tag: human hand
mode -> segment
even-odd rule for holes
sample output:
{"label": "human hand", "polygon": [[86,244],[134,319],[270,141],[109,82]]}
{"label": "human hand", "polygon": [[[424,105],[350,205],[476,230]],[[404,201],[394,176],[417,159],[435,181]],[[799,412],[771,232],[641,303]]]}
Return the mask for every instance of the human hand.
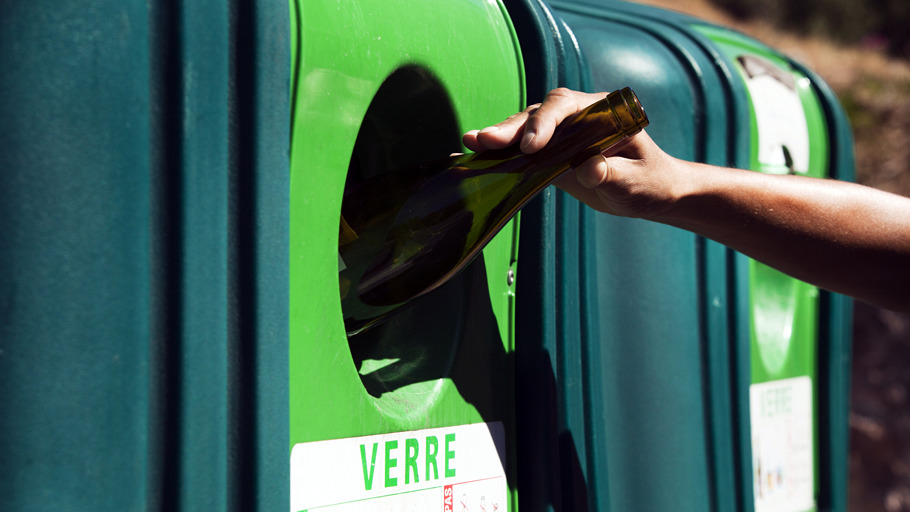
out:
{"label": "human hand", "polygon": [[[613,148],[610,153],[592,157],[559,179],[555,184],[589,206],[601,211],[616,215],[656,219],[680,197],[682,185],[686,185],[686,167],[677,165],[677,161],[662,151],[645,132],[640,132],[619,148]],[[533,105],[493,126],[467,132],[463,138],[464,145],[474,151],[502,148],[517,143],[524,153],[533,153],[544,147],[549,141],[557,125],[591,104],[604,98],[606,93],[591,94],[565,89],[555,89],[549,93],[542,104]],[[567,160],[574,155],[566,155]]]}

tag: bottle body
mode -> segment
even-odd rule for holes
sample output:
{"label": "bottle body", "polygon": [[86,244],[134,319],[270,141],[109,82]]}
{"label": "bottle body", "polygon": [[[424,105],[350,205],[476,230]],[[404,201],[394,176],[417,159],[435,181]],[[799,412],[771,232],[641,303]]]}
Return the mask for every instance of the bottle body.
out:
{"label": "bottle body", "polygon": [[413,170],[393,173],[394,178],[384,176],[365,182],[345,193],[339,242],[340,284],[346,331],[352,335],[374,324],[402,305],[440,286],[467,266],[523,205],[565,172],[589,158],[616,146],[642,129],[649,121],[633,92],[627,88],[615,92],[560,124],[547,146],[536,153],[525,156],[516,146],[502,149],[452,157],[422,165]]}

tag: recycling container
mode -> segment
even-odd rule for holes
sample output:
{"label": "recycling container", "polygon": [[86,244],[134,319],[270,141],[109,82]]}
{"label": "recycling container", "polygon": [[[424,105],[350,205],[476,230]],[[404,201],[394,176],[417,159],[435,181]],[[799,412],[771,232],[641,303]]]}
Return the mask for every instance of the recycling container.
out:
{"label": "recycling container", "polygon": [[0,6],[0,196],[0,468],[0,511],[284,510],[287,497],[287,281],[289,23],[287,5],[199,1],[184,4],[95,0],[60,3],[10,0]]}
{"label": "recycling container", "polygon": [[[0,393],[0,510],[348,510],[363,506],[428,510],[538,510],[845,510],[849,301],[786,278],[712,242],[667,227],[597,215],[551,187],[523,211],[461,276],[368,332],[349,338],[344,333],[336,271],[340,205],[345,186],[402,165],[460,150],[459,134],[503,119],[558,85],[591,91],[633,86],[653,119],[649,132],[667,151],[682,158],[765,171],[851,178],[850,134],[831,91],[808,69],[739,34],[666,11],[617,2],[604,6],[524,0],[349,1],[142,3],[76,0],[65,5],[13,0],[0,7],[0,120]],[[788,100],[799,133],[780,137],[767,127],[768,97]],[[801,448],[796,465],[783,464],[781,443],[768,435],[784,421]]]}
{"label": "recycling container", "polygon": [[[521,469],[527,473],[519,491],[524,510],[704,510],[711,500],[708,466],[709,441],[702,347],[711,334],[706,323],[714,294],[724,294],[725,260],[721,257],[706,262],[705,242],[683,231],[638,220],[620,219],[597,214],[560,191],[550,190],[535,207],[523,211],[520,255],[523,279],[517,292],[519,416],[529,429],[521,434],[519,452],[539,457]],[[608,39],[618,51],[606,61],[614,80],[607,84],[596,72],[600,56],[587,46],[572,18],[540,3],[528,4],[540,10],[537,38],[575,55],[579,72],[544,73],[551,78],[539,92],[558,86],[600,91],[628,85],[638,94],[652,122],[647,130],[665,149],[681,157],[698,158],[696,151],[722,151],[722,144],[704,144],[727,127],[714,125],[714,134],[699,133],[691,104],[702,91],[689,89],[687,62],[681,62],[663,45],[620,24],[586,16],[593,37]],[[527,74],[547,63],[534,61],[527,39],[521,38]],[[723,102],[719,98],[705,106],[724,120]],[[707,87],[718,87],[719,78],[709,74]],[[626,43],[636,50],[622,55],[618,50]],[[717,313],[718,321],[725,321],[725,306]],[[725,323],[714,327],[720,337]],[[540,276],[529,284],[528,274]],[[518,6],[508,5],[514,17]]]}
{"label": "recycling container", "polygon": [[[751,486],[753,497],[745,499],[759,510],[846,510],[848,379],[850,302],[843,297],[827,293],[738,254],[735,259],[738,304],[741,330],[738,340],[749,339],[748,358],[743,350],[739,356],[739,404],[749,403],[749,439],[740,439],[740,446],[751,446],[751,464],[741,468],[744,488]],[[735,32],[701,23],[690,23],[691,28],[707,38],[746,85],[750,128],[749,169],[776,174],[797,174],[823,178],[853,179],[853,162],[849,128],[836,100],[821,80],[804,67]],[[739,420],[745,422],[744,406]]]}
{"label": "recycling container", "polygon": [[[523,211],[520,254],[523,279],[517,296],[517,356],[519,419],[528,428],[519,433],[519,451],[531,464],[520,464],[520,496],[525,510],[841,510],[845,508],[849,301],[805,285],[757,264],[713,242],[671,227],[592,213],[561,192],[551,190]],[[539,102],[546,90],[559,86],[604,92],[628,85],[636,91],[652,120],[647,132],[670,154],[685,159],[764,172],[787,172],[850,179],[853,164],[849,131],[834,96],[812,72],[776,52],[735,32],[664,10],[618,2],[595,5],[582,2],[508,2],[523,50],[530,100]],[[761,416],[762,403],[769,412],[773,397],[791,397],[794,405],[784,416]],[[775,106],[788,104],[790,132],[782,133],[774,125]],[[787,434],[798,442],[788,447],[771,433],[783,424],[798,425]],[[772,474],[777,487],[772,493],[766,483]],[[782,453],[800,453],[784,464]]]}
{"label": "recycling container", "polygon": [[291,1],[293,46],[293,120],[290,175],[290,336],[289,340],[290,510],[352,510],[358,507],[387,510],[515,509],[514,318],[517,223],[509,224],[474,263],[458,277],[372,329],[349,338],[345,335],[340,302],[337,252],[341,203],[345,186],[417,161],[441,157],[462,149],[459,136],[468,129],[486,126],[525,106],[522,61],[509,18],[499,2],[475,0],[412,2],[381,0],[339,2]]}

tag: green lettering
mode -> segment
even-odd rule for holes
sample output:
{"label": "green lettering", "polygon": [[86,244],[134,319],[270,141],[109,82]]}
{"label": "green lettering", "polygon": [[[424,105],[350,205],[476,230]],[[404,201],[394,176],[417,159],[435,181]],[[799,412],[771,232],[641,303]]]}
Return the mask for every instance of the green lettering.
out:
{"label": "green lettering", "polygon": [[371,490],[378,447],[378,443],[373,443],[371,462],[368,467],[366,460],[366,450],[365,445],[361,444],[360,448],[363,470],[365,491]]}
{"label": "green lettering", "polygon": [[450,444],[455,442],[456,433],[451,433],[445,435],[445,477],[448,478],[455,477],[456,472],[454,467],[450,468],[450,463],[455,457],[454,449],[450,449]]}
{"label": "green lettering", "polygon": [[426,480],[430,480],[430,470],[431,464],[433,469],[433,475],[432,479],[438,479],[438,471],[436,457],[438,450],[438,442],[436,436],[428,436],[426,440],[426,446],[425,455],[426,459],[425,464],[425,470]]}
{"label": "green lettering", "polygon": [[398,444],[398,440],[391,440],[385,442],[385,487],[393,487],[397,486],[397,478],[391,476],[391,469],[397,466],[397,459],[391,457],[391,451],[397,448]]}
{"label": "green lettering", "polygon": [[408,438],[405,442],[405,462],[404,466],[405,474],[405,484],[411,483],[410,476],[412,469],[414,476],[414,481],[415,483],[419,482],[417,464],[417,457],[419,449],[418,439],[414,438]]}

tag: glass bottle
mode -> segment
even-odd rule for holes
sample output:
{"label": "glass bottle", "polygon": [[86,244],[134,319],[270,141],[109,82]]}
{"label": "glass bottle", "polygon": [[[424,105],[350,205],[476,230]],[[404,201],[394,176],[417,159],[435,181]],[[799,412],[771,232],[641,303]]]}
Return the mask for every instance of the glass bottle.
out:
{"label": "glass bottle", "polygon": [[624,87],[560,123],[547,145],[536,153],[524,155],[516,145],[501,149],[455,156],[374,177],[345,190],[339,236],[339,282],[346,332],[350,336],[374,325],[393,311],[445,283],[468,265],[519,209],[565,172],[589,158],[619,145],[648,125],[648,119],[635,94]]}

